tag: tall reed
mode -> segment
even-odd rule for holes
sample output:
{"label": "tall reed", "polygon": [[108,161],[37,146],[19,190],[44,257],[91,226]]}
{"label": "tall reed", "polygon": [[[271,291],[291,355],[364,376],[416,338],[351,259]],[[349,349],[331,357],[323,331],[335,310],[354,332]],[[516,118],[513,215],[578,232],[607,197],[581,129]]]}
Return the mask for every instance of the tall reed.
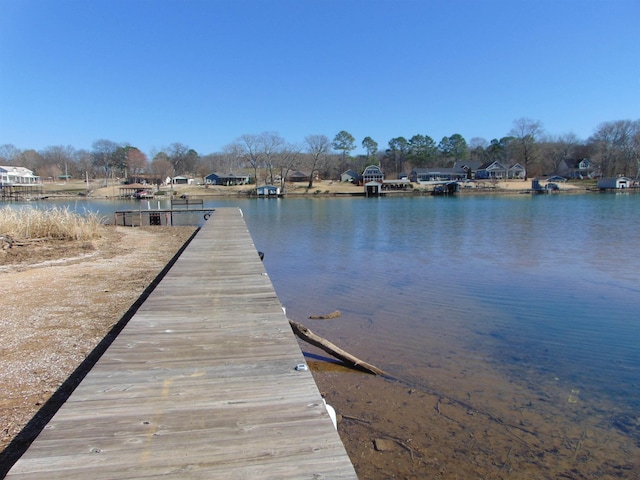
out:
{"label": "tall reed", "polygon": [[73,212],[66,208],[55,207],[47,209],[39,209],[33,208],[19,209],[5,207],[0,210],[0,237],[9,236],[16,240],[48,239],[67,240],[90,240],[100,237],[103,223],[100,217],[91,211],[83,215]]}

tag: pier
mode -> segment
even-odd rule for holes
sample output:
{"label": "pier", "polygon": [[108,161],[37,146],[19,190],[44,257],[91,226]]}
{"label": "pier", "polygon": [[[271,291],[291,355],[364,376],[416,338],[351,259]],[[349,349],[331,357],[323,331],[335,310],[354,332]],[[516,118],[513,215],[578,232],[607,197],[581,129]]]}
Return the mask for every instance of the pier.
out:
{"label": "pier", "polygon": [[8,474],[7,479],[85,480],[152,478],[209,479],[279,479],[308,478],[353,479],[358,478],[326,409],[310,371],[295,366],[306,363],[239,209],[221,208],[216,210],[99,360]]}

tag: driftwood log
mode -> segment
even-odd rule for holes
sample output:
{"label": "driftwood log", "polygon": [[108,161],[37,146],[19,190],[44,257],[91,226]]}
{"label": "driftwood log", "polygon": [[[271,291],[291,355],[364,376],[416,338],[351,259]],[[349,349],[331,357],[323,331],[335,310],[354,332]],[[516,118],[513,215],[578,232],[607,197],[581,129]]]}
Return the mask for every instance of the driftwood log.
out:
{"label": "driftwood log", "polygon": [[312,319],[330,319],[337,318],[341,316],[341,312],[338,310],[335,311],[325,315],[310,315],[309,318]]}
{"label": "driftwood log", "polygon": [[381,375],[390,376],[386,372],[368,363],[363,361],[343,350],[324,338],[314,333],[302,324],[289,320],[289,322],[295,334],[304,341],[319,348],[347,364],[348,365],[363,371],[377,375]]}

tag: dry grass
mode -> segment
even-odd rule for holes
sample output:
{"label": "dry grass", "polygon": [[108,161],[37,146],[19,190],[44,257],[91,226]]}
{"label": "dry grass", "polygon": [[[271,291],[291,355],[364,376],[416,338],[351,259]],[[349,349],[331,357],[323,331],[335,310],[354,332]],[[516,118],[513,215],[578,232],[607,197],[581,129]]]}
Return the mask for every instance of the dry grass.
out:
{"label": "dry grass", "polygon": [[16,241],[40,239],[73,240],[87,241],[101,237],[102,219],[94,213],[90,212],[84,215],[73,212],[65,208],[35,209],[36,208],[18,209],[5,207],[0,210],[0,237],[9,237]]}

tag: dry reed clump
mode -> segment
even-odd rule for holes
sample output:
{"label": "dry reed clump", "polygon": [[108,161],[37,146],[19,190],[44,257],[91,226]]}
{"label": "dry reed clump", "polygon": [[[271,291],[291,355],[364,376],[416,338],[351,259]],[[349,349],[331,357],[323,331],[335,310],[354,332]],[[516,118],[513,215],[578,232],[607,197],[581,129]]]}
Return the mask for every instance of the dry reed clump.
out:
{"label": "dry reed clump", "polygon": [[101,237],[101,230],[103,223],[100,217],[91,211],[83,215],[73,212],[66,208],[60,208],[38,209],[34,208],[16,209],[9,207],[5,207],[0,210],[0,237],[9,237],[16,241],[43,239],[68,240],[79,240],[83,241],[95,239]]}

